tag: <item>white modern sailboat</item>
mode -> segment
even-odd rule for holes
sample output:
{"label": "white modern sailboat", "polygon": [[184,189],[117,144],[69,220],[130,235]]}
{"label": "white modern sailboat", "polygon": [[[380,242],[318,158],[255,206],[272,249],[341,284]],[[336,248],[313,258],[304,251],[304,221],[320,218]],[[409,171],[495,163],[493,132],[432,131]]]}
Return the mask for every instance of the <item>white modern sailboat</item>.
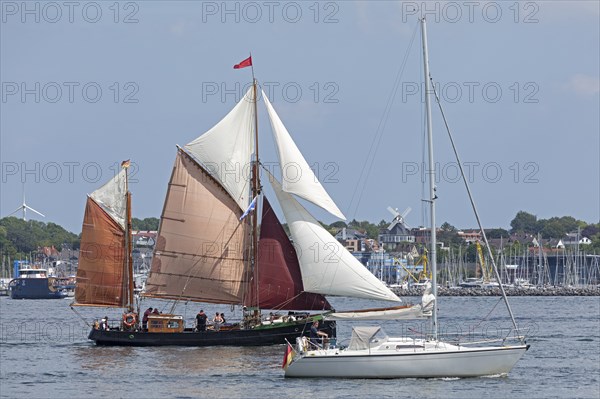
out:
{"label": "white modern sailboat", "polygon": [[[424,62],[428,140],[429,182],[429,199],[431,218],[431,247],[429,256],[432,273],[431,287],[427,287],[422,306],[404,309],[402,313],[381,311],[362,314],[358,312],[344,315],[333,313],[327,317],[334,320],[347,319],[395,319],[428,316],[427,312],[430,306],[431,333],[425,338],[380,336],[381,327],[354,327],[349,345],[345,348],[308,345],[305,339],[297,338],[295,348],[289,345],[284,359],[285,377],[345,378],[466,377],[507,374],[529,347],[520,334],[503,288],[501,290],[514,327],[515,338],[518,342],[513,345],[505,345],[509,338],[503,339],[501,345],[491,341],[468,344],[444,342],[438,336],[436,289],[436,246],[434,168],[432,141],[430,95],[434,89],[430,88],[425,18],[421,22]],[[299,238],[312,232],[305,228],[303,209],[286,207],[286,199],[279,198],[290,227],[294,242],[299,242]],[[311,291],[311,285],[306,283],[308,277],[303,274],[311,270],[300,262],[306,291]],[[321,265],[321,280],[325,281],[322,269],[328,265]],[[487,239],[480,223],[481,230],[488,249]],[[278,197],[282,197],[282,191],[275,188]],[[316,267],[312,279],[319,275]],[[499,281],[498,271],[494,263],[494,270]],[[480,222],[479,217],[473,204],[476,218]],[[465,180],[466,187],[470,196],[470,190]]]}

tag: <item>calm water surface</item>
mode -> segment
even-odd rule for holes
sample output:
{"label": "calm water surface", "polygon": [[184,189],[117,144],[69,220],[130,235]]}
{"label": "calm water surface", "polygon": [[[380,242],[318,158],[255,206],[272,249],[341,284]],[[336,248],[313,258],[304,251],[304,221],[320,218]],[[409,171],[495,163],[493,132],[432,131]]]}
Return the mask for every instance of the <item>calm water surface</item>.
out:
{"label": "calm water surface", "polygon": [[[69,309],[70,300],[13,300],[2,296],[0,303],[0,398],[10,398],[109,397],[174,398],[219,397],[236,398],[318,398],[349,397],[372,398],[600,398],[600,299],[596,297],[511,297],[511,304],[521,326],[529,331],[528,341],[532,346],[507,377],[495,377],[456,379],[353,380],[306,380],[284,379],[280,366],[285,346],[250,348],[215,347],[211,348],[135,348],[97,347],[87,340],[88,329],[81,317],[89,321],[107,315],[113,320],[119,319],[118,310],[78,309],[80,316]],[[495,298],[442,297],[440,301],[440,328],[443,333],[474,332],[494,336],[501,329],[510,326],[505,317],[505,306]],[[424,323],[384,323],[384,329],[391,334],[400,331],[423,331]],[[361,301],[335,300],[331,301],[339,310],[364,307]],[[177,310],[191,322],[200,304],[180,305]],[[223,311],[232,319],[239,317],[239,310],[206,305],[205,311]],[[349,336],[351,325],[339,322],[338,337],[341,342]],[[164,306],[157,302],[147,302],[144,306]]]}

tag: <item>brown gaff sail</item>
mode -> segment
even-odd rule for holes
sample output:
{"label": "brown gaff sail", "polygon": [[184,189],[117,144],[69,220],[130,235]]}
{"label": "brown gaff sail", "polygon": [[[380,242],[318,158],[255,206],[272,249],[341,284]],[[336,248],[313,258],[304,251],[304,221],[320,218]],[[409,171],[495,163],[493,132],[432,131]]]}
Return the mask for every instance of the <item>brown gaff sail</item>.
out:
{"label": "brown gaff sail", "polygon": [[77,284],[75,292],[75,301],[74,305],[126,307],[128,302],[127,293],[128,288],[126,238],[125,229],[118,223],[93,199],[88,195],[83,223],[79,264],[76,278]]}
{"label": "brown gaff sail", "polygon": [[250,285],[249,294],[246,298],[245,305],[267,309],[294,310],[330,310],[331,306],[323,295],[304,292],[300,268],[295,250],[266,197],[263,197],[263,204],[262,219],[258,249],[258,260],[254,280]]}
{"label": "brown gaff sail", "polygon": [[249,253],[249,227],[246,219],[239,221],[242,213],[237,203],[213,177],[183,150],[179,148],[169,184],[150,273],[146,283],[146,290],[143,296],[167,299],[178,299],[212,303],[239,304],[242,300],[245,269]]}

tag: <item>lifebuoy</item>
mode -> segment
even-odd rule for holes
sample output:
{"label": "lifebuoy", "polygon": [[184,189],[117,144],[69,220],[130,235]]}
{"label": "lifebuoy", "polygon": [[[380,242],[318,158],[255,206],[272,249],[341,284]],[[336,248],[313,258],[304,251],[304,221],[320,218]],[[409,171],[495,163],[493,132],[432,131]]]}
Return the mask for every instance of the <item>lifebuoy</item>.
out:
{"label": "lifebuoy", "polygon": [[123,314],[123,323],[126,327],[130,328],[136,325],[137,323],[137,314],[135,313],[126,313],[128,314]]}

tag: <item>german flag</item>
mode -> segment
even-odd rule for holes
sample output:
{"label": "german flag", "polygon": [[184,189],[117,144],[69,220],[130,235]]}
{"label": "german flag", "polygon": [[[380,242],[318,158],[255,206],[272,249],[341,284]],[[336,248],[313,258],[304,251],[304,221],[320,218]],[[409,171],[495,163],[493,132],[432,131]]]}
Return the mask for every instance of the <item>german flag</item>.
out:
{"label": "german flag", "polygon": [[288,343],[285,354],[284,355],[282,367],[283,369],[287,369],[287,368],[292,361],[293,357],[293,350],[292,346]]}

